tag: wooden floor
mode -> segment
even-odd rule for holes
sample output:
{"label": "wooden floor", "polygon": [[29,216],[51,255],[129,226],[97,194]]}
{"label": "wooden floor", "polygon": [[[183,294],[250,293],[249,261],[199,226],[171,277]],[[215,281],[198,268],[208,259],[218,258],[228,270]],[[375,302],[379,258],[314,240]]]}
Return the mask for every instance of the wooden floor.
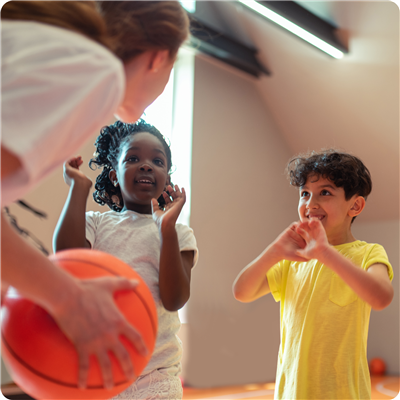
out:
{"label": "wooden floor", "polygon": [[[206,389],[184,388],[183,400],[200,400],[205,399],[210,400],[214,399],[239,400],[246,399],[261,400],[274,399],[274,383],[268,383],[266,384],[259,384],[240,386]],[[372,393],[371,400],[383,400],[396,398],[400,391],[399,386],[400,378],[398,377],[385,376],[381,377],[376,376],[372,376],[371,381]]]}

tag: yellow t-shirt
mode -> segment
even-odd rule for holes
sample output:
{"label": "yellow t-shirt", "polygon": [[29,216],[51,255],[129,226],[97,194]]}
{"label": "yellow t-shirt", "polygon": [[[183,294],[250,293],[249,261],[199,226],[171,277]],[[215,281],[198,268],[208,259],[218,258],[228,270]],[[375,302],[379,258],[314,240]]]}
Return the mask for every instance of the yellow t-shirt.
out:
{"label": "yellow t-shirt", "polygon": [[[359,298],[347,284],[327,267],[316,260],[305,262],[294,262],[283,260],[268,271],[267,278],[274,299],[281,302],[281,320],[280,324],[281,342],[279,351],[276,382],[275,399],[341,399],[371,399],[370,380],[366,355],[368,330],[371,307]],[[371,244],[361,241],[357,241],[333,247],[366,271],[374,263],[382,263],[387,265],[389,278],[393,280],[393,270],[383,246],[376,244]]]}

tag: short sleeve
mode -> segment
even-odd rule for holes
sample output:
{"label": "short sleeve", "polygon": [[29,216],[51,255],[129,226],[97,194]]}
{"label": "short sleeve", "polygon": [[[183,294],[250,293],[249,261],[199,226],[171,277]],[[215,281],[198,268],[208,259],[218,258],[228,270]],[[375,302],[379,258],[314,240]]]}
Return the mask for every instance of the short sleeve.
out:
{"label": "short sleeve", "polygon": [[266,275],[271,293],[277,303],[281,300],[282,279],[283,273],[282,267],[283,269],[283,261],[280,261],[280,262],[276,264],[271,268],[268,271]]}
{"label": "short sleeve", "polygon": [[2,21],[2,122],[2,145],[20,159],[22,166],[18,177],[2,183],[2,205],[12,202],[21,197],[46,176],[77,152],[80,147],[103,126],[109,123],[124,94],[125,78],[122,63],[107,49],[82,35],[60,28],[34,22],[12,21]]}
{"label": "short sleeve", "polygon": [[179,245],[180,251],[194,251],[193,268],[197,264],[198,258],[198,252],[197,243],[194,234],[193,229],[183,224],[176,224],[176,229],[178,236]]}
{"label": "short sleeve", "polygon": [[363,269],[367,270],[371,266],[378,263],[386,265],[388,269],[388,275],[390,280],[392,281],[394,276],[392,267],[388,259],[387,254],[385,250],[382,245],[376,244],[371,244],[366,253],[364,257],[362,265]]}
{"label": "short sleeve", "polygon": [[91,248],[95,248],[94,247],[96,236],[96,232],[97,230],[99,217],[100,213],[91,211],[87,211],[89,212],[86,212],[86,239],[90,242],[91,246]]}

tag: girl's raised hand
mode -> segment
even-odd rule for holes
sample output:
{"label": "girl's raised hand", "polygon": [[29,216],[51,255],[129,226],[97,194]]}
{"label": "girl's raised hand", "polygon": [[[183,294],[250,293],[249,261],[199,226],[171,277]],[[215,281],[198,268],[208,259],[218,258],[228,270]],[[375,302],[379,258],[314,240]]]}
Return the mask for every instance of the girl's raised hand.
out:
{"label": "girl's raised hand", "polygon": [[297,253],[298,255],[307,259],[319,259],[320,257],[329,245],[325,230],[320,220],[313,218],[308,221],[305,221],[299,224],[296,228],[296,232],[302,237],[306,244],[303,248],[298,250]]}
{"label": "girl's raised hand", "polygon": [[79,171],[79,167],[83,164],[82,156],[78,156],[68,160],[68,161],[64,163],[64,167],[63,172],[65,182],[70,186],[74,182],[78,182],[82,183],[91,187],[92,183],[90,179],[83,173]]}
{"label": "girl's raised hand", "polygon": [[175,185],[174,188],[169,184],[167,188],[168,193],[164,191],[163,195],[165,202],[165,209],[161,210],[156,199],[152,198],[152,212],[153,218],[157,224],[159,228],[167,226],[175,226],[176,222],[183,207],[186,201],[186,194],[184,188],[179,189],[178,185]]}
{"label": "girl's raised hand", "polygon": [[302,249],[306,246],[306,242],[303,238],[296,230],[300,223],[298,222],[293,223],[279,235],[277,239],[271,245],[273,249],[276,254],[278,259],[285,259],[289,261],[306,261],[309,260],[297,252]]}

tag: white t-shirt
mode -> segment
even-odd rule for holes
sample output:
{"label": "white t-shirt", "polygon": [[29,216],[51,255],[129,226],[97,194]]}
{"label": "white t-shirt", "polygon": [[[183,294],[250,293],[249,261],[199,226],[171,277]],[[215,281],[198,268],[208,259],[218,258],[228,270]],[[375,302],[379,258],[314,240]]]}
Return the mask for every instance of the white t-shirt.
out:
{"label": "white t-shirt", "polygon": [[[102,213],[90,211],[86,213],[86,237],[93,249],[100,250],[113,255],[119,258],[131,266],[143,279],[150,289],[156,304],[158,315],[158,334],[155,349],[152,357],[142,374],[143,375],[156,369],[172,366],[180,362],[182,354],[182,348],[180,340],[176,335],[180,327],[178,312],[170,312],[165,309],[160,298],[159,285],[159,264],[161,243],[158,229],[151,215],[137,213],[129,210],[121,213],[112,211]],[[178,237],[180,251],[195,251],[193,266],[197,263],[198,253],[196,241],[192,229],[182,224],[175,224]]]}
{"label": "white t-shirt", "polygon": [[15,21],[1,20],[2,68],[1,108],[1,144],[8,150],[18,156],[22,164],[22,169],[2,181],[2,207],[20,198],[57,167],[75,154],[85,141],[97,132],[112,119],[113,113],[121,102],[125,91],[125,76],[122,62],[103,46],[77,33],[61,28],[37,22]]}

